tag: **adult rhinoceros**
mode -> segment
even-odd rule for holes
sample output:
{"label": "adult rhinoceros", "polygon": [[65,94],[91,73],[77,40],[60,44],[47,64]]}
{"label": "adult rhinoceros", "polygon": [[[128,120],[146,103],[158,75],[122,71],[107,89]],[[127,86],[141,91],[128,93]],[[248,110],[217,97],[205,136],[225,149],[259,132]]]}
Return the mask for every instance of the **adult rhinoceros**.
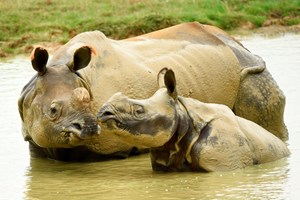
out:
{"label": "adult rhinoceros", "polygon": [[178,91],[182,96],[191,97],[206,102],[225,104],[235,112],[235,114],[255,122],[285,141],[288,135],[283,119],[285,97],[266,68],[263,60],[259,57],[252,54],[234,39],[218,28],[197,23],[185,23],[158,31],[132,38],[118,41],[109,39],[102,33],[98,31],[82,33],[76,36],[54,53],[52,58],[48,61],[48,52],[44,49],[39,47],[34,49],[31,57],[32,65],[37,73],[24,88],[18,103],[22,122],[23,137],[30,142],[31,155],[46,157],[61,160],[80,160],[99,159],[104,155],[126,155],[134,148],[123,142],[117,134],[111,134],[104,129],[100,130],[96,122],[96,115],[101,106],[116,92],[121,92],[131,98],[145,98],[151,96],[157,89],[156,76],[163,67],[172,68],[177,75]]}

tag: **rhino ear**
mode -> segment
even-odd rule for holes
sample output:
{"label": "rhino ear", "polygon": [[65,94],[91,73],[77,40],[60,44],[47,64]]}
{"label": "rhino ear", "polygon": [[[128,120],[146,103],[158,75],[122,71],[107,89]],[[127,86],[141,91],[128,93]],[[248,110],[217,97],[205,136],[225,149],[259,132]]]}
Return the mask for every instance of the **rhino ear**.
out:
{"label": "rhino ear", "polygon": [[69,69],[73,72],[74,72],[81,69],[86,67],[89,63],[91,59],[91,54],[94,52],[93,49],[87,46],[84,46],[76,50],[73,57],[73,61],[71,61],[68,65]]}
{"label": "rhino ear", "polygon": [[174,97],[172,98],[177,98],[176,85],[176,81],[174,72],[171,70],[167,70],[164,76],[164,82],[170,96]]}
{"label": "rhino ear", "polygon": [[168,92],[168,94],[174,98],[175,99],[177,98],[176,83],[175,75],[173,71],[173,70],[167,68],[163,68],[158,74],[157,80],[160,88],[165,87],[167,88]]}
{"label": "rhino ear", "polygon": [[165,87],[164,77],[166,73],[169,69],[168,68],[165,68],[161,69],[157,76],[157,81],[159,88]]}
{"label": "rhino ear", "polygon": [[41,47],[36,47],[32,52],[30,58],[31,58],[31,62],[34,69],[35,70],[37,71],[39,75],[44,75],[46,72],[47,71],[46,66],[48,59],[49,56],[47,50]]}

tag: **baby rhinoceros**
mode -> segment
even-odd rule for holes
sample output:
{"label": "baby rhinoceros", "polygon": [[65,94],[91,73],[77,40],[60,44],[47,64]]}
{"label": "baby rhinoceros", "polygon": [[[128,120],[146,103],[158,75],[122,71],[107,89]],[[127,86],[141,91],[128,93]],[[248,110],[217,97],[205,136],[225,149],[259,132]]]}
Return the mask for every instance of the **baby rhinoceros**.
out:
{"label": "baby rhinoceros", "polygon": [[111,134],[115,134],[130,144],[140,148],[150,148],[152,167],[154,171],[207,171],[205,172],[231,170],[245,167],[251,165],[273,161],[289,155],[290,153],[285,143],[263,128],[253,122],[237,116],[226,106],[218,104],[204,103],[194,99],[177,96],[175,75],[173,71],[165,68],[158,73],[158,82],[161,87],[153,96],[148,99],[138,100],[128,98],[120,93],[116,93],[103,105],[98,114],[98,119],[104,127],[110,130]]}

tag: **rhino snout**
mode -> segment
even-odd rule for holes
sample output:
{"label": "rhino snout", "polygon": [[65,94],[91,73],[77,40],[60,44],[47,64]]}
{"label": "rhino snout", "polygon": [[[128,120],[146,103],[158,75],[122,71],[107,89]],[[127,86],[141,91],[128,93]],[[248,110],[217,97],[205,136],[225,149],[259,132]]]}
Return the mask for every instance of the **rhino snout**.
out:
{"label": "rhino snout", "polygon": [[101,129],[97,122],[95,118],[91,116],[87,116],[89,117],[84,117],[83,119],[75,121],[68,127],[63,130],[65,132],[70,132],[74,134],[78,137],[82,139],[88,138],[90,137],[99,135],[101,131]]}

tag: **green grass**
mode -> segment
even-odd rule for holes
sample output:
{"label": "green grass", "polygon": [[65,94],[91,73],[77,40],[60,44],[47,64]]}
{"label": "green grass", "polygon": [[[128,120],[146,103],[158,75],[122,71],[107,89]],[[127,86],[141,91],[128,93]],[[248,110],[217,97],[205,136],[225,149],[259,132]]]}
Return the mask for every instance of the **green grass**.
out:
{"label": "green grass", "polygon": [[109,37],[119,39],[149,32],[183,22],[196,21],[202,23],[214,25],[226,30],[232,30],[250,23],[254,27],[259,27],[263,25],[266,20],[277,19],[280,24],[288,26],[300,23],[300,0],[189,0],[17,0],[13,1],[9,0],[0,0],[0,54],[8,56],[23,53],[27,53],[32,50],[32,45],[45,42],[50,43],[65,43],[72,37],[80,32],[94,30],[100,30]]}

